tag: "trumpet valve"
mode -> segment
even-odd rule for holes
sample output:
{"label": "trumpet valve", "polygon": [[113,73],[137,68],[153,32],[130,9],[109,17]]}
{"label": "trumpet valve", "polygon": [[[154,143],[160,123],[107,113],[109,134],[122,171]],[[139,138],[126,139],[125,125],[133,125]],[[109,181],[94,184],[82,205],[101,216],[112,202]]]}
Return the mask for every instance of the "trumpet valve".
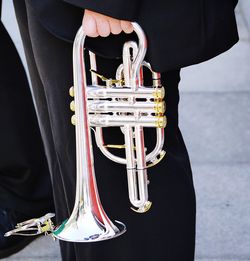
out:
{"label": "trumpet valve", "polygon": [[154,108],[157,114],[164,114],[166,109],[165,102],[163,101],[159,102],[156,102],[155,108]]}
{"label": "trumpet valve", "polygon": [[75,101],[71,101],[70,106],[71,111],[75,111]]}
{"label": "trumpet valve", "polygon": [[163,87],[159,88],[155,88],[155,90],[153,94],[154,98],[157,99],[163,99],[165,96],[165,88]]}
{"label": "trumpet valve", "polygon": [[156,123],[156,127],[159,128],[165,128],[167,123],[167,119],[166,116],[159,116],[157,119]]}
{"label": "trumpet valve", "polygon": [[74,87],[72,86],[69,90],[69,95],[72,97],[74,97]]}
{"label": "trumpet valve", "polygon": [[73,126],[74,125],[75,127],[76,123],[76,116],[74,114],[71,118],[71,122]]}

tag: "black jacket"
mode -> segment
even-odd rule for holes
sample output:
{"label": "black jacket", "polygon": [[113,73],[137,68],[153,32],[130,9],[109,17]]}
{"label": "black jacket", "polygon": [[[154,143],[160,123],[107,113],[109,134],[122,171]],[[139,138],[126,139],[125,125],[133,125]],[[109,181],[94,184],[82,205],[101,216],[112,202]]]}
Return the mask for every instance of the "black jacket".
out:
{"label": "black jacket", "polygon": [[[156,71],[164,71],[178,68],[204,61],[213,57],[225,51],[234,45],[238,40],[238,36],[235,18],[234,9],[238,0],[132,0],[42,0],[30,0],[41,22],[45,28],[58,37],[72,42],[77,30],[81,24],[84,8],[93,10],[116,18],[138,22],[146,32],[148,40],[148,46],[147,59]],[[121,44],[128,35],[122,35],[96,39],[88,39],[88,47],[96,52],[105,56],[116,57],[121,53]],[[128,37],[135,37],[131,35]]]}

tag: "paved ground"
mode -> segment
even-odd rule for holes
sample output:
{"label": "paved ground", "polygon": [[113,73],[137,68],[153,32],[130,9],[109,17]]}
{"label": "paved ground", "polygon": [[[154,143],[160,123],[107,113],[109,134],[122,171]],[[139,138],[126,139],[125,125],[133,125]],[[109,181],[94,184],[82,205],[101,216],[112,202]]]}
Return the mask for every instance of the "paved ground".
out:
{"label": "paved ground", "polygon": [[[250,261],[250,139],[250,13],[250,0],[240,0],[237,13],[241,41],[228,52],[208,62],[182,70],[181,98],[180,107],[180,124],[189,150],[193,168],[197,199],[197,240],[196,261]],[[22,261],[41,260],[47,261],[52,260],[60,260],[59,255],[58,245],[49,238],[41,238],[18,254],[5,260],[18,260]],[[4,0],[4,18],[6,22],[13,19],[9,0]],[[21,45],[13,22],[10,29],[21,53]]]}

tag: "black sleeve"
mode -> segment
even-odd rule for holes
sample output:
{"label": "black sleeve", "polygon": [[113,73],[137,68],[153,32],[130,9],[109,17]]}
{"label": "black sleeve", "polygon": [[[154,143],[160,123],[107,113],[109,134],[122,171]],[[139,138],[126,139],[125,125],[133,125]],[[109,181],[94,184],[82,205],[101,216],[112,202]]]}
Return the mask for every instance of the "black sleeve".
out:
{"label": "black sleeve", "polygon": [[84,9],[88,9],[106,15],[119,19],[131,21],[135,21],[139,11],[139,4],[142,0],[63,0],[63,1],[73,5]]}

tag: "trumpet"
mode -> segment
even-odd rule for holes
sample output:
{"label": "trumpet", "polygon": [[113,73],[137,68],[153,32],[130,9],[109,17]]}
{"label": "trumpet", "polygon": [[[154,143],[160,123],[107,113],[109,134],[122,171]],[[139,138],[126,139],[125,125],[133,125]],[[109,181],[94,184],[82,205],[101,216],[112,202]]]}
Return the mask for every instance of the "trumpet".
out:
{"label": "trumpet", "polygon": [[[94,242],[114,238],[126,232],[126,227],[122,222],[116,221],[112,222],[104,210],[99,197],[94,170],[94,158],[92,149],[91,132],[93,129],[97,146],[106,157],[115,162],[126,165],[127,174],[129,199],[133,210],[138,213],[143,213],[149,210],[152,204],[148,198],[148,181],[147,169],[159,163],[165,155],[163,148],[164,142],[164,130],[166,122],[164,97],[165,93],[164,88],[161,84],[161,74],[153,71],[149,63],[144,61],[147,47],[146,37],[141,27],[136,23],[131,23],[138,37],[138,43],[134,41],[128,41],[123,45],[122,63],[117,69],[115,79],[108,79],[98,73],[95,53],[89,52],[90,60],[91,85],[87,85],[84,55],[84,45],[86,37],[81,26],[76,36],[73,45],[73,67],[74,85],[70,89],[70,94],[74,99],[69,106],[74,113],[71,120],[75,126],[76,138],[76,190],[75,203],[71,216],[60,225],[55,227],[50,219],[54,214],[47,214],[43,217],[18,224],[16,229],[7,232],[6,237],[14,234],[29,235],[29,229],[32,235],[50,232],[52,236],[61,240],[76,242]],[[103,129],[108,127],[119,127],[124,137],[124,144],[120,145],[105,144],[103,136]],[[154,149],[147,154],[145,145],[143,128],[152,128],[156,129],[156,143]],[[152,75],[152,86],[144,86],[143,79],[143,71],[144,67],[150,70]],[[125,158],[116,155],[111,152],[113,148],[125,149]],[[106,84],[99,84],[100,80]]]}

